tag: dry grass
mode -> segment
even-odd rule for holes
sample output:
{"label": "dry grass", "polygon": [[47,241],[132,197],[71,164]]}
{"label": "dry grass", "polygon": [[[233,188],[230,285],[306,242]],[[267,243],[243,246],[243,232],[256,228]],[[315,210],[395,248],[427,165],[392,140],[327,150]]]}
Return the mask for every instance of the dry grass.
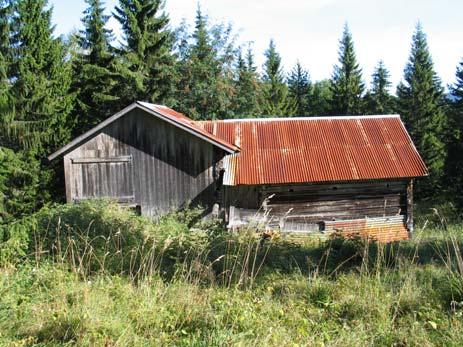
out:
{"label": "dry grass", "polygon": [[156,223],[137,217],[115,205],[102,202],[75,206],[60,206],[44,211],[21,225],[31,230],[27,239],[19,232],[18,242],[8,244],[22,245],[22,253],[13,248],[0,271],[0,346],[41,346],[64,345],[95,346],[225,346],[304,346],[308,345],[353,346],[426,346],[439,345],[458,346],[463,344],[463,264],[461,251],[463,228],[457,225],[430,229],[429,224],[410,241],[387,245],[370,244],[360,240],[294,241],[277,238],[263,242],[253,231],[230,235],[214,223],[194,225],[195,212],[168,217]]}

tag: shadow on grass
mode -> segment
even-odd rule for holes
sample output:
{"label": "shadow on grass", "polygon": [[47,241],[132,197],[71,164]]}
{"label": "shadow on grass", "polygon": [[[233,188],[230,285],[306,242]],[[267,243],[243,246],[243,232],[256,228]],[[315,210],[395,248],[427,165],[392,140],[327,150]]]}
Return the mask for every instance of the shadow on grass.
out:
{"label": "shadow on grass", "polygon": [[[229,285],[252,283],[259,273],[273,271],[287,273],[295,272],[307,275],[318,273],[335,277],[341,273],[365,269],[393,269],[406,263],[419,265],[432,264],[456,266],[453,259],[461,259],[462,239],[460,230],[451,238],[445,234],[420,237],[414,240],[394,243],[384,245],[359,239],[332,238],[322,242],[296,242],[282,238],[263,240],[253,229],[243,233],[230,233],[217,223],[199,224],[195,223],[199,212],[191,211],[169,216],[155,222],[139,216],[107,200],[70,205],[60,205],[45,209],[25,221],[21,233],[21,243],[12,243],[15,247],[25,245],[21,252],[29,255],[29,259],[38,263],[45,259],[63,263],[84,277],[101,273],[126,276],[136,281],[149,275],[159,275],[167,281],[175,279],[184,279],[198,283]],[[21,260],[15,249],[11,253]],[[11,228],[11,235],[17,229]]]}
{"label": "shadow on grass", "polygon": [[449,265],[453,260],[458,258],[457,251],[462,257],[463,243],[462,239],[437,239],[433,238],[427,239],[404,241],[382,244],[358,238],[348,239],[339,237],[322,242],[315,246],[299,244],[289,241],[282,241],[269,245],[269,249],[265,254],[265,260],[260,256],[266,268],[284,271],[292,271],[296,269],[301,273],[309,274],[315,272],[331,275],[357,270],[362,266],[370,269],[375,268],[392,269],[407,263],[419,265],[431,264],[445,266]]}

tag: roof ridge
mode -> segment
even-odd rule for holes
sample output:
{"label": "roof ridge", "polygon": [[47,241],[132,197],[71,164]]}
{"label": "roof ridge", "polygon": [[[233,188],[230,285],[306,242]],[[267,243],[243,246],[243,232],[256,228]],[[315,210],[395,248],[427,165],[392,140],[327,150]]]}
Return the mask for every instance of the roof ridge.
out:
{"label": "roof ridge", "polygon": [[309,116],[303,117],[287,117],[249,118],[244,118],[216,120],[210,120],[194,121],[198,123],[215,122],[227,123],[240,122],[252,122],[279,121],[283,121],[320,120],[338,120],[361,119],[369,119],[400,118],[400,114],[388,114],[386,115],[360,115],[338,116],[319,116],[313,117]]}

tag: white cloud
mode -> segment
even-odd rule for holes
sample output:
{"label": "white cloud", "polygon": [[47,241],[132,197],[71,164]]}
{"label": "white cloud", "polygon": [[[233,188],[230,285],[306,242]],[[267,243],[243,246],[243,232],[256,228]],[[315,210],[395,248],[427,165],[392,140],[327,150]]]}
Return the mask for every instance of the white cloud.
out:
{"label": "white cloud", "polygon": [[119,22],[113,17],[111,17],[108,21],[106,25],[107,28],[111,30],[112,30],[113,34],[118,42],[120,41],[123,35],[122,28]]}
{"label": "white cloud", "polygon": [[[391,74],[394,85],[402,78],[404,67],[409,55],[412,32],[417,21],[421,20],[429,40],[429,45],[437,71],[445,83],[453,82],[456,65],[463,56],[463,45],[461,39],[463,24],[460,17],[463,12],[463,0],[444,0],[440,1],[428,0],[368,0],[199,0],[203,10],[215,21],[231,22],[239,33],[240,42],[253,41],[257,62],[262,63],[264,50],[267,48],[270,38],[274,38],[287,70],[299,59],[309,70],[313,79],[329,78],[337,58],[338,43],[344,23],[348,22],[353,34],[358,60],[364,72],[364,79],[369,83],[373,68],[379,59],[383,59]],[[84,5],[83,1],[51,0],[59,14],[54,14],[58,24],[58,32],[63,33],[78,25]],[[170,17],[172,25],[176,27],[184,17],[193,24],[197,4],[196,0],[167,0],[166,9]],[[108,25],[116,34],[121,35],[120,25],[112,18]],[[112,9],[118,0],[106,0],[106,6]],[[68,10],[71,6],[75,7],[77,11]]]}
{"label": "white cloud", "polygon": [[[452,79],[455,62],[459,60],[458,39],[450,33],[438,37],[432,34],[433,27],[427,27],[428,22],[442,21],[442,11],[453,11],[448,7],[444,8],[415,0],[409,1],[405,4],[398,0],[392,0],[387,3],[383,1],[339,0],[289,0],[285,1],[277,0],[256,1],[248,0],[203,0],[199,3],[212,19],[232,22],[239,33],[241,41],[253,41],[258,63],[263,63],[263,52],[267,46],[270,38],[274,38],[287,70],[299,59],[310,71],[313,79],[330,78],[333,66],[337,61],[338,41],[341,35],[344,22],[348,22],[353,34],[358,59],[363,69],[365,81],[369,83],[373,69],[379,59],[383,59],[391,73],[394,85],[400,81],[409,54],[411,37],[415,23],[421,18],[425,26],[425,30],[430,32],[429,39],[437,70],[446,82]],[[195,1],[176,0],[167,0],[167,10],[171,17],[173,24],[179,23],[183,17],[193,21],[197,5]],[[439,23],[442,30],[445,23]],[[416,9],[419,4],[422,12]]]}

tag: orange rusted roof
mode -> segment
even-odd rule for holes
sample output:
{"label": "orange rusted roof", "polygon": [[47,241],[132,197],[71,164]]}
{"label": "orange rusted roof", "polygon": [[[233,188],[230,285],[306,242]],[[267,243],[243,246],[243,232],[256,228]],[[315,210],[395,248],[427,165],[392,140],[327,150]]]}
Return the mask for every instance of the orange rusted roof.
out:
{"label": "orange rusted roof", "polygon": [[420,177],[427,175],[426,166],[418,153],[398,115],[388,116],[362,116],[295,118],[252,119],[196,122],[208,132],[240,148],[239,152],[228,156],[225,161],[226,170],[224,180],[227,185],[281,184],[290,183],[340,181]]}
{"label": "orange rusted roof", "polygon": [[191,119],[183,114],[176,111],[166,106],[162,105],[153,104],[144,102],[137,102],[141,105],[159,114],[176,123],[184,126],[193,132],[221,145],[222,146],[233,152],[234,152],[240,149],[231,143],[228,142],[219,137],[218,137],[198,126],[198,122],[196,122]]}

